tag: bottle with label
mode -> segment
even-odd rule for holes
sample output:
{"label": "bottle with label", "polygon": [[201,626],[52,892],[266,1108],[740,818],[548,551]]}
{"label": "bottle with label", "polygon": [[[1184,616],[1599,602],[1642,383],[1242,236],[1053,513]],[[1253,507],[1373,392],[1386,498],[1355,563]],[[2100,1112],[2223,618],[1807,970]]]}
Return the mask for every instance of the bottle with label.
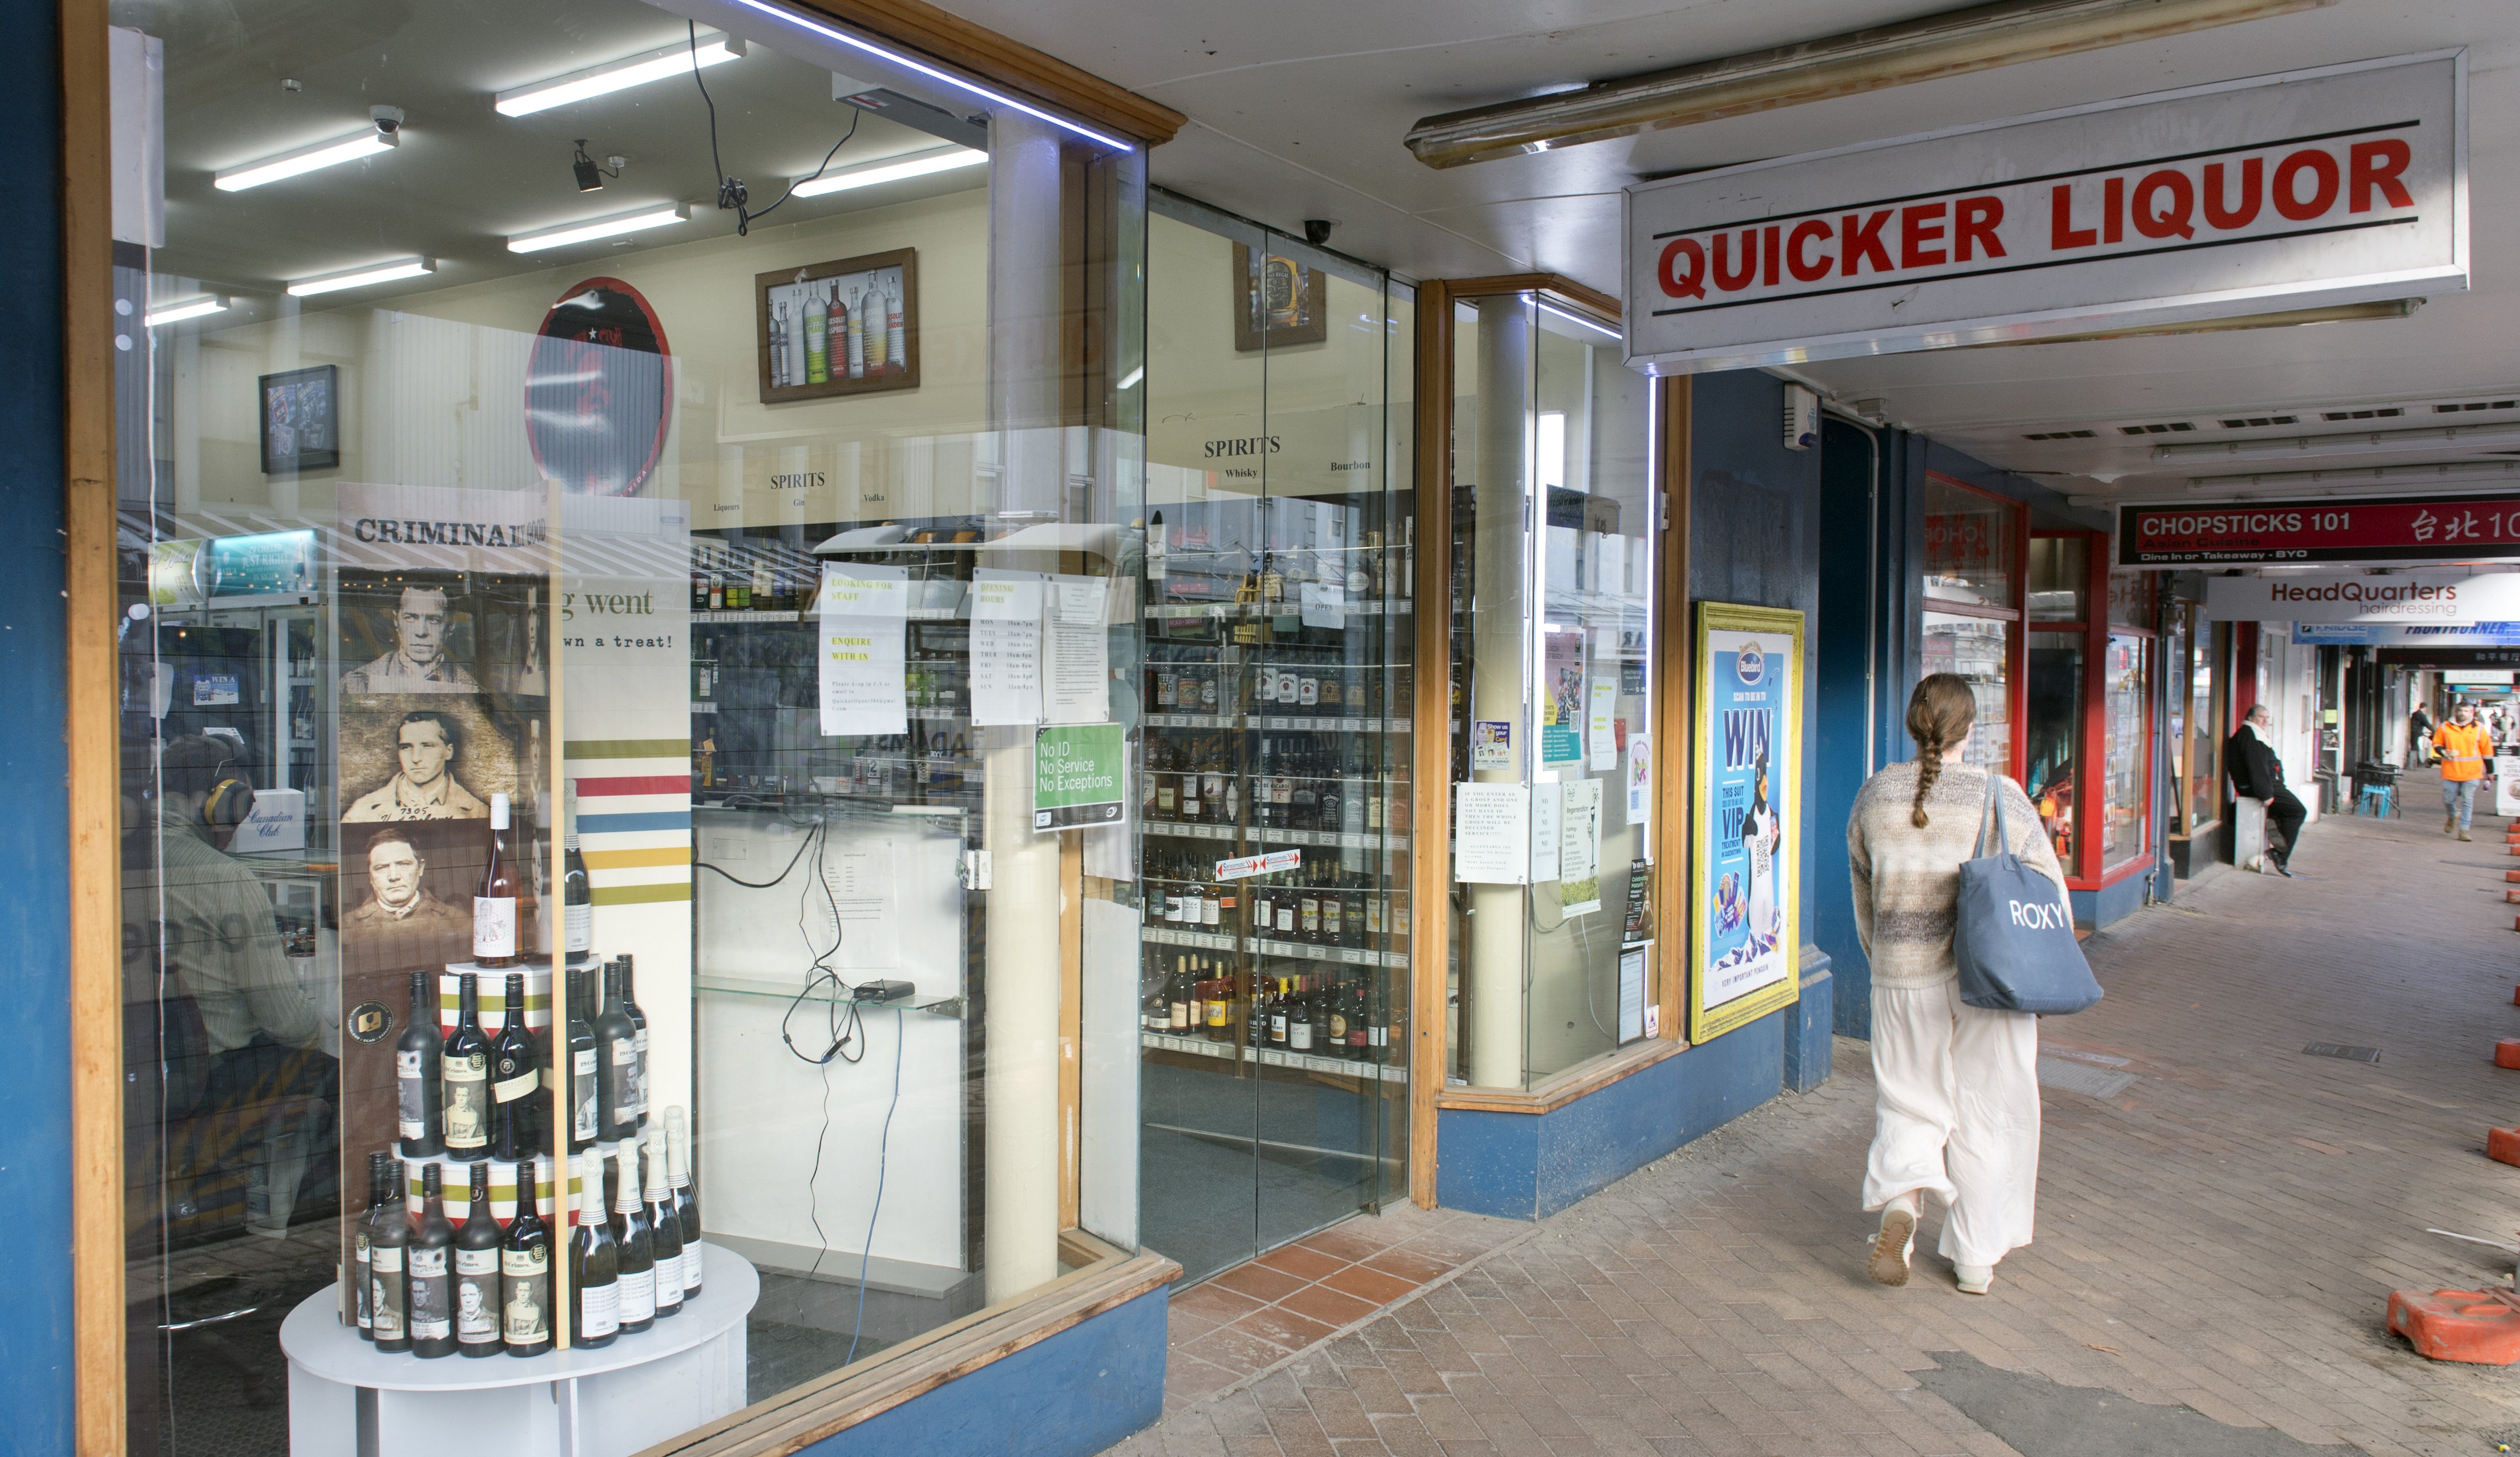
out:
{"label": "bottle with label", "polygon": [[473,960],[486,969],[503,968],[519,964],[519,901],[525,896],[512,859],[510,840],[510,799],[504,792],[490,795],[486,859],[474,895],[472,934]]}
{"label": "bottle with label", "polygon": [[568,788],[568,800],[563,837],[563,866],[562,896],[563,907],[563,951],[568,958],[583,955],[591,949],[591,878],[580,849],[575,803],[575,780],[570,780]]}
{"label": "bottle with label", "polygon": [[1316,1049],[1311,1002],[1306,978],[1297,977],[1287,1010],[1288,1033],[1287,1049],[1294,1052],[1309,1053]]}
{"label": "bottle with label", "polygon": [[1269,1017],[1268,1045],[1282,1052],[1290,1047],[1288,986],[1283,978],[1273,979]]}
{"label": "bottle with label", "polygon": [[866,299],[864,294],[857,294],[846,308],[845,363],[847,377],[854,379],[863,377],[866,372]]}
{"label": "bottle with label", "polygon": [[499,1329],[501,1346],[512,1355],[523,1357],[541,1354],[553,1348],[552,1301],[553,1241],[550,1227],[526,1190],[539,1181],[540,1160],[528,1160],[518,1166],[519,1190],[516,1214],[499,1242]]}
{"label": "bottle with label", "polygon": [[634,1137],[618,1144],[617,1160],[606,1160],[606,1191],[611,1210],[610,1230],[617,1249],[618,1313],[622,1332],[635,1334],[652,1328],[656,1314],[652,1241],[645,1213],[637,1164],[640,1146]]}
{"label": "bottle with label", "polygon": [[391,1214],[399,1219],[401,1214],[399,1191],[391,1185],[392,1155],[384,1151],[370,1154],[367,1207],[354,1230],[354,1310],[356,1327],[361,1339],[373,1341],[373,1269],[372,1249],[374,1234],[391,1200]]}
{"label": "bottle with label", "polygon": [[377,1215],[369,1229],[371,1336],[378,1350],[403,1353],[413,1349],[409,1325],[408,1255],[413,1227],[405,1210],[404,1177],[398,1161],[386,1160],[386,1192],[374,1208]]}
{"label": "bottle with label", "polygon": [[506,977],[504,1023],[490,1049],[492,1119],[491,1157],[507,1163],[530,1158],[544,1140],[533,1111],[541,1106],[539,1054],[536,1041],[524,1022],[525,976],[514,971]]}
{"label": "bottle with label", "polygon": [[655,1312],[659,1320],[679,1313],[684,1300],[683,1250],[679,1225],[667,1180],[665,1132],[662,1126],[652,1126],[646,1132],[643,1202],[652,1245]]}
{"label": "bottle with label", "polygon": [[[471,1165],[468,1214],[454,1239],[454,1324],[459,1350],[465,1357],[487,1357],[500,1351],[500,1227],[491,1211],[490,1165],[484,1161]],[[528,1163],[524,1176],[529,1178],[531,1167]],[[520,1209],[531,1202],[520,1198]]]}
{"label": "bottle with label", "polygon": [[1231,1020],[1234,1006],[1233,984],[1229,978],[1217,977],[1209,982],[1205,1034],[1208,1040],[1214,1042],[1226,1042],[1232,1039]]}
{"label": "bottle with label", "polygon": [[455,1234],[444,1214],[441,1166],[433,1162],[424,1166],[424,1201],[422,1216],[409,1246],[409,1288],[407,1317],[412,1353],[425,1359],[453,1355],[457,1348],[453,1319],[452,1259]]}
{"label": "bottle with label", "polygon": [[429,990],[430,972],[411,972],[410,1013],[396,1046],[399,1151],[409,1159],[432,1158],[442,1151],[442,1108],[440,1086],[441,1037],[437,1029],[436,999]]}
{"label": "bottle with label", "polygon": [[687,1302],[699,1296],[702,1286],[702,1254],[700,1216],[693,1184],[684,1111],[679,1104],[668,1108],[665,1114],[667,1168],[683,1258],[684,1297]]}
{"label": "bottle with label", "polygon": [[459,1013],[456,1027],[441,1045],[442,1137],[446,1151],[462,1157],[479,1156],[490,1142],[492,1111],[489,1098],[490,1042],[479,1027],[477,975],[469,972],[459,975]]}
{"label": "bottle with label", "polygon": [[712,557],[708,574],[708,592],[707,608],[712,611],[723,610],[725,606],[725,586],[724,577],[716,560]]}
{"label": "bottle with label", "polygon": [[[1150,582],[1162,583],[1166,578],[1169,544],[1166,534],[1163,512],[1159,509],[1151,512],[1146,523],[1144,556],[1146,575]],[[1161,591],[1159,587],[1154,594],[1160,598]]]}
{"label": "bottle with label", "polygon": [[1177,954],[1175,968],[1168,987],[1169,1013],[1169,1031],[1176,1036],[1186,1036],[1190,1030],[1192,993],[1187,955]]}
{"label": "bottle with label", "polygon": [[775,388],[787,386],[789,382],[787,368],[787,331],[788,327],[785,300],[773,305],[769,329],[770,385]]}
{"label": "bottle with label", "polygon": [[815,384],[828,383],[830,376],[828,341],[830,315],[823,290],[810,288],[804,310],[804,382]]}
{"label": "bottle with label", "polygon": [[602,1347],[611,1344],[618,1332],[617,1248],[601,1206],[605,1192],[602,1170],[609,1165],[600,1154],[590,1152],[574,1156],[570,1199],[574,1226],[569,1249],[572,1308],[571,1335],[573,1347]]}
{"label": "bottle with label", "polygon": [[564,1038],[567,1067],[563,1111],[568,1123],[568,1150],[574,1155],[594,1143],[598,1129],[599,1083],[598,1049],[589,1003],[591,993],[587,969],[569,969],[565,974],[567,1016]]}
{"label": "bottle with label", "polygon": [[861,305],[866,322],[864,332],[864,372],[879,375],[885,371],[888,356],[887,347],[889,336],[885,324],[887,313],[886,297],[879,287],[871,289],[864,295]]}
{"label": "bottle with label", "polygon": [[649,1052],[650,1042],[648,1020],[635,999],[635,975],[632,955],[625,953],[619,957],[622,1009],[633,1026],[636,1060],[635,1100],[637,1126],[644,1127],[649,1121],[650,1064]]}
{"label": "bottle with label", "polygon": [[1347,1058],[1350,1024],[1349,1011],[1344,987],[1332,986],[1324,993],[1324,1037],[1318,1049],[1332,1057]]}
{"label": "bottle with label", "polygon": [[[600,1142],[612,1143],[635,1134],[637,1124],[637,1030],[622,1004],[620,964],[614,960],[603,969],[603,1003],[593,1026],[598,1057],[598,1094],[595,1139]],[[608,1206],[598,1204],[598,1213],[604,1213]]]}
{"label": "bottle with label", "polygon": [[881,316],[887,337],[886,368],[893,373],[906,373],[906,333],[903,299],[897,292],[887,297],[885,313]]}

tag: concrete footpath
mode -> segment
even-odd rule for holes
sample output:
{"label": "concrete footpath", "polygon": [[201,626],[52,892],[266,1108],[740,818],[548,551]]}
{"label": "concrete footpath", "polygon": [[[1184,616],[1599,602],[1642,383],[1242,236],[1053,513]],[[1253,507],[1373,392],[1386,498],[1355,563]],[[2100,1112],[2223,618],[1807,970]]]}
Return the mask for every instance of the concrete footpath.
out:
{"label": "concrete footpath", "polygon": [[[1991,1297],[1961,1297],[1932,1248],[1939,1214],[1920,1229],[1916,1279],[1898,1290],[1863,1278],[1872,1222],[1854,1208],[1871,1117],[1867,1044],[1840,1039],[1834,1078],[1814,1095],[1784,1097],[1501,1246],[1447,1280],[1222,1395],[1177,1403],[1159,1426],[1114,1450],[1132,1454],[1762,1454],[2021,1453],[2025,1457],[2335,1452],[2467,1454],[2520,1446],[2520,1373],[2428,1363],[2383,1330],[2388,1291],[2509,1280],[2510,1258],[2424,1233],[2427,1225],[2511,1241],[2520,1226],[2520,1170],[2483,1158],[2488,1126],[2520,1122],[2520,1075],[2491,1065],[2493,1040],[2520,1034],[2520,938],[2504,901],[2502,822],[2480,816],[2472,844],[2443,836],[2435,786],[2411,777],[2403,820],[2330,818],[2309,828],[2289,880],[2225,871],[2086,943],[2109,995],[2092,1012],[2044,1024],[2045,1142],[2038,1241],[2002,1263]],[[2312,1042],[2379,1049],[2377,1063],[2304,1052]]]}

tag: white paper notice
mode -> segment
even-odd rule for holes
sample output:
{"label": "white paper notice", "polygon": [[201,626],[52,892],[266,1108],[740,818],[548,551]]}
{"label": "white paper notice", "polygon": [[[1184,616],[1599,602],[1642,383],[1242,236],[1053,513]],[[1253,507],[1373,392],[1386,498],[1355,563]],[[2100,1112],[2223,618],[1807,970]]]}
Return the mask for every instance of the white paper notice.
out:
{"label": "white paper notice", "polygon": [[1588,778],[1560,783],[1560,827],[1558,842],[1557,879],[1562,887],[1563,912],[1570,915],[1590,913],[1600,908],[1598,867],[1602,803],[1602,780]]}
{"label": "white paper notice", "polygon": [[1618,1040],[1623,1045],[1654,1033],[1656,1029],[1645,1001],[1648,945],[1622,949],[1618,969]]}
{"label": "white paper notice", "polygon": [[1455,783],[1454,857],[1456,881],[1464,883],[1526,884],[1529,850],[1529,796],[1527,786],[1514,783]]}
{"label": "white paper notice", "polygon": [[1626,790],[1626,817],[1628,822],[1642,830],[1649,824],[1651,777],[1649,734],[1632,733],[1627,742]]}
{"label": "white paper notice", "polygon": [[899,734],[908,730],[905,680],[907,569],[900,567],[826,564],[820,591],[820,731],[831,736]]}
{"label": "white paper notice", "polygon": [[1041,574],[990,568],[974,568],[969,631],[971,708],[976,726],[1020,726],[1038,724],[1042,718],[1041,650],[1044,580]]}
{"label": "white paper notice", "polygon": [[1529,881],[1536,884],[1558,880],[1560,875],[1559,861],[1564,784],[1556,781],[1543,781],[1531,785],[1529,859]]}
{"label": "white paper notice", "polygon": [[1342,587],[1337,584],[1306,582],[1300,584],[1300,613],[1303,627],[1337,630],[1344,627],[1344,595]]}
{"label": "white paper notice", "polygon": [[1598,771],[1617,769],[1617,737],[1614,726],[1618,694],[1618,679],[1614,676],[1591,678],[1588,686],[1588,722],[1589,769]]}
{"label": "white paper notice", "polygon": [[1109,722],[1108,642],[1106,628],[1106,579],[1062,575],[1049,578],[1049,619],[1042,642],[1042,687],[1046,722],[1055,725]]}

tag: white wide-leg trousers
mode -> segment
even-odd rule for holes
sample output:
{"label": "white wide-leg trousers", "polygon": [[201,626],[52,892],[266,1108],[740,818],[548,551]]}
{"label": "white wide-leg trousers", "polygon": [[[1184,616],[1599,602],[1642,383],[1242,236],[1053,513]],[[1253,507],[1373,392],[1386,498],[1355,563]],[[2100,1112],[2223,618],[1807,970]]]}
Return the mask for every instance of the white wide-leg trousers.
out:
{"label": "white wide-leg trousers", "polygon": [[1869,1149],[1863,1197],[1868,1213],[1912,1190],[1931,1190],[1949,1206],[1938,1250],[1958,1265],[1994,1266],[2008,1251],[2032,1242],[2041,1117],[2037,1072],[2038,1019],[2032,1014],[1978,1009],[1961,1001],[1957,978],[1927,989],[1875,987],[1871,993],[1873,1068],[1876,1082],[1876,1131]]}

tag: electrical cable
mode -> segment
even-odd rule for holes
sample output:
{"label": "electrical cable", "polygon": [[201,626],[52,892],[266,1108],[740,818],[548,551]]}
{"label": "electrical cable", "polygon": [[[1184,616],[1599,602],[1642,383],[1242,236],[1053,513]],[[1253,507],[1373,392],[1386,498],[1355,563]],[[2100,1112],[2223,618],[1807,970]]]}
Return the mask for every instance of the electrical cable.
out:
{"label": "electrical cable", "polygon": [[878,1164],[878,1178],[866,1238],[863,1246],[859,1295],[850,1347],[842,1365],[852,1363],[862,1333],[868,1275],[871,1269],[872,1246],[884,1189],[888,1161],[889,1127],[898,1106],[906,1032],[902,1009],[896,1005],[896,1055],[891,1093],[879,1137]]}
{"label": "electrical cable", "polygon": [[760,890],[774,888],[784,881],[801,861],[806,851],[812,847],[822,827],[818,824],[816,830],[808,834],[796,855],[780,874],[771,881],[758,883],[742,880],[714,863],[695,861],[697,868],[707,870],[742,888]]}
{"label": "electrical cable", "polygon": [[865,113],[853,105],[849,126],[838,141],[833,144],[815,170],[805,178],[793,180],[778,200],[756,213],[748,210],[748,191],[741,178],[729,178],[724,171],[719,150],[717,114],[698,59],[696,21],[687,20],[687,35],[693,58],[693,75],[707,109],[712,166],[718,185],[718,208],[738,213],[738,236],[748,236],[750,223],[775,211],[794,195],[798,184],[820,178],[835,155],[854,135]]}

